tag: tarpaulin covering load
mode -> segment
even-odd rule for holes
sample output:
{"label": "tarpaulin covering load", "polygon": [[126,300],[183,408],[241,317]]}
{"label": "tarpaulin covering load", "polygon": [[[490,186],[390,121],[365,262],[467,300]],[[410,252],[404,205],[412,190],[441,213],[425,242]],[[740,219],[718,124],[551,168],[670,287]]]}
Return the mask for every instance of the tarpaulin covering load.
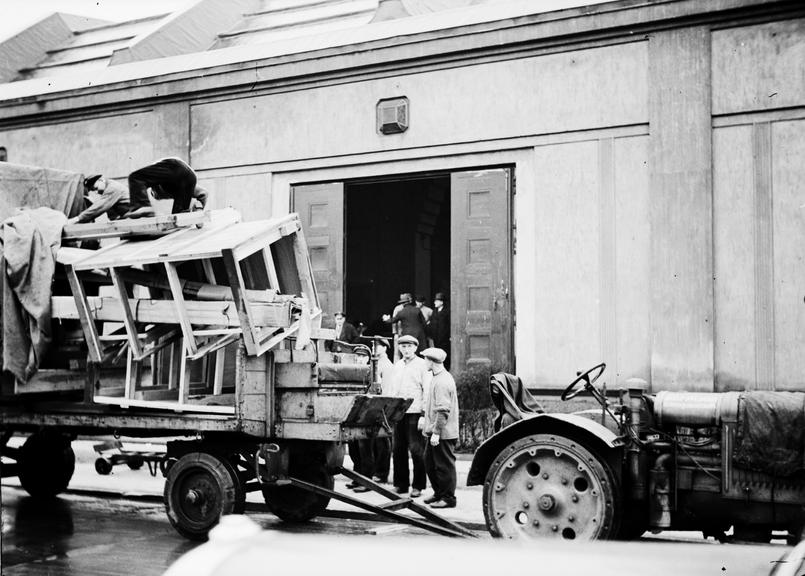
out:
{"label": "tarpaulin covering load", "polygon": [[0,221],[12,216],[18,208],[24,207],[31,208],[48,207],[70,216],[78,214],[83,206],[83,175],[80,173],[0,162]]}
{"label": "tarpaulin covering load", "polygon": [[3,222],[2,231],[2,249],[0,253],[0,281],[3,293],[2,326],[3,369],[8,371],[24,383],[34,374],[50,340],[51,285],[55,266],[55,252],[59,247],[62,229],[68,216],[77,214],[83,206],[83,174],[0,162],[0,218]]}
{"label": "tarpaulin covering load", "polygon": [[740,399],[734,463],[743,468],[780,477],[787,477],[805,469],[805,394],[793,392],[779,392],[756,391],[743,393]]}

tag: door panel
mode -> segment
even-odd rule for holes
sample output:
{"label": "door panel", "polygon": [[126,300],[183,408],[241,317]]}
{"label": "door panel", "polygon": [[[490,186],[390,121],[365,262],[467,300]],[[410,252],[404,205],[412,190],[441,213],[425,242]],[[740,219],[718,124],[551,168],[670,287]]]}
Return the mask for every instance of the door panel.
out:
{"label": "door panel", "polygon": [[476,367],[496,371],[503,370],[513,372],[512,345],[512,310],[510,292],[511,260],[510,239],[510,174],[508,168],[478,171],[456,172],[451,175],[451,325],[453,359],[450,369],[456,373]]}
{"label": "door panel", "polygon": [[333,322],[332,315],[343,308],[344,262],[344,186],[342,182],[294,186],[292,196],[293,210],[299,214],[307,242],[310,259],[320,304],[323,311],[323,326],[332,328]]}

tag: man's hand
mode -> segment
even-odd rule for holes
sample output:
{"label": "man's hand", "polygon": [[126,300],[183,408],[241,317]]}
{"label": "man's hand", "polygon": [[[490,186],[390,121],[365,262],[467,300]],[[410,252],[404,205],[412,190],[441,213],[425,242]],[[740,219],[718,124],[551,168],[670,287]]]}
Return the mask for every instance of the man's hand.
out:
{"label": "man's hand", "polygon": [[439,434],[432,434],[430,438],[430,442],[431,446],[438,446],[440,439],[440,438]]}
{"label": "man's hand", "polygon": [[425,421],[424,416],[420,416],[417,423],[417,430],[419,431],[423,431],[425,426]]}
{"label": "man's hand", "polygon": [[382,316],[382,320],[385,322],[389,322],[391,320],[391,316],[388,314],[383,314]]}
{"label": "man's hand", "polygon": [[79,223],[79,218],[78,216],[74,216],[76,217],[68,218],[67,223],[69,225],[75,224]]}

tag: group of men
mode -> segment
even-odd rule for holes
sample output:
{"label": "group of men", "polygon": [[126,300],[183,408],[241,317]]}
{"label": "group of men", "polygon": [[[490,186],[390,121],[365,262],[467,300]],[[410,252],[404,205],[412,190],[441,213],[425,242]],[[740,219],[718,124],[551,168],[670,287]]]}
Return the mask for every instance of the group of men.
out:
{"label": "group of men", "polygon": [[181,159],[172,157],[159,160],[154,163],[134,171],[128,175],[128,186],[107,178],[101,174],[95,174],[84,179],[84,191],[87,199],[92,192],[97,194],[93,202],[80,213],[69,220],[70,224],[92,222],[104,213],[111,220],[153,216],[155,213],[150,201],[149,189],[156,199],[173,199],[172,213],[186,212],[195,209],[204,209],[208,200],[208,192],[197,184],[197,176],[191,167]]}
{"label": "group of men", "polygon": [[[455,382],[446,365],[449,348],[449,318],[442,293],[436,293],[433,310],[425,306],[424,298],[417,296],[416,304],[409,293],[402,294],[393,315],[384,315],[383,320],[394,324],[400,358],[395,364],[388,358],[389,342],[385,338],[376,340],[380,389],[369,392],[413,400],[406,413],[393,429],[391,444],[387,437],[356,441],[349,445],[355,471],[382,483],[388,482],[392,461],[393,465],[392,481],[396,492],[402,494],[410,492],[412,499],[421,496],[429,480],[434,493],[423,501],[434,508],[451,508],[456,506],[456,479],[455,450],[459,428],[459,409]],[[347,342],[357,333],[341,311],[335,315],[337,340]],[[358,493],[368,490],[355,482],[347,485]],[[428,336],[432,338],[433,346],[426,346]]]}

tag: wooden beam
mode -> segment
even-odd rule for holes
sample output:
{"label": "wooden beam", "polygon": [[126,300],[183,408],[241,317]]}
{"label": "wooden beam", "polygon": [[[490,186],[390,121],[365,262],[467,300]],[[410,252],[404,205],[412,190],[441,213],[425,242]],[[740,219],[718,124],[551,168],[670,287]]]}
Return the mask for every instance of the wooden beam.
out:
{"label": "wooden beam", "polygon": [[[221,326],[238,329],[241,325],[235,301],[185,301],[185,307],[192,324],[203,326]],[[175,310],[174,302],[170,300],[130,299],[129,304],[133,318],[137,322],[157,324],[179,324],[179,318]],[[290,302],[278,302],[274,303],[254,303],[249,306],[251,316],[256,326],[286,327],[290,325]],[[123,314],[122,306],[117,298],[109,297],[85,297],[87,313],[93,315],[96,320],[122,322]],[[52,306],[52,317],[64,319],[81,319],[78,303],[73,297],[63,296],[55,296],[51,298]]]}
{"label": "wooden beam", "polygon": [[123,321],[129,341],[130,346],[133,356],[138,359],[142,357],[142,348],[139,340],[137,328],[131,310],[129,303],[129,297],[122,279],[120,277],[116,268],[109,268],[108,271],[119,297],[121,308],[123,312]]}
{"label": "wooden beam", "polygon": [[94,323],[94,319],[84,290],[75,270],[72,265],[66,265],[65,269],[73,296],[72,300],[77,312],[77,316],[80,321],[85,334],[91,361],[96,362],[101,362],[103,357],[102,348],[98,336],[97,328]]}
{"label": "wooden beam", "polygon": [[238,261],[235,257],[233,250],[229,249],[222,249],[222,257],[232,291],[237,312],[243,332],[244,343],[250,354],[257,354],[256,335],[254,331],[256,324],[252,315],[250,306],[245,295],[245,287],[242,273]]}
{"label": "wooden beam", "polygon": [[179,323],[184,336],[185,349],[191,354],[195,354],[198,349],[193,332],[192,324],[185,303],[183,295],[181,281],[179,278],[176,264],[166,261],[165,266],[174,302],[175,310],[178,316]]}
{"label": "wooden beam", "polygon": [[138,219],[124,219],[99,223],[91,223],[69,224],[63,227],[62,240],[76,240],[149,235],[161,235],[170,233],[179,229],[210,222],[211,218],[209,212],[198,212],[164,215]]}

